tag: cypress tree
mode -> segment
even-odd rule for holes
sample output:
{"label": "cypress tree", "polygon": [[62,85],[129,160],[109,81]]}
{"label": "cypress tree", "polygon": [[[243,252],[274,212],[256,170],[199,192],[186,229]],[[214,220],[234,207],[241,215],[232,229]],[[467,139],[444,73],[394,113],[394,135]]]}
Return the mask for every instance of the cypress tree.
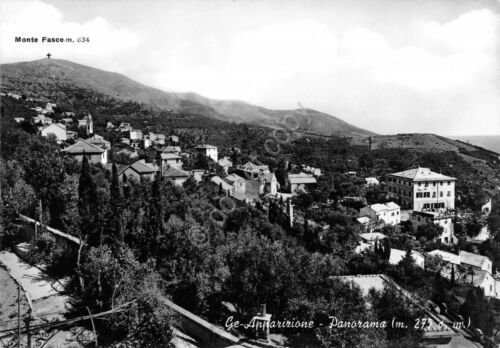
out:
{"label": "cypress tree", "polygon": [[78,205],[81,218],[88,217],[93,213],[94,209],[97,199],[97,188],[90,171],[90,165],[86,156],[83,156],[81,173],[80,176],[78,191],[79,193],[79,198]]}
{"label": "cypress tree", "polygon": [[111,197],[113,204],[114,205],[118,204],[121,200],[122,199],[122,195],[119,182],[118,172],[117,167],[115,163],[113,163],[112,170],[112,174],[110,190]]}
{"label": "cypress tree", "polygon": [[97,210],[97,188],[90,171],[90,165],[86,156],[84,154],[82,162],[82,168],[80,176],[78,191],[79,195],[78,204],[79,213],[81,221],[81,226],[80,226],[82,233],[91,236],[89,243],[92,245],[97,245],[93,237],[93,223]]}
{"label": "cypress tree", "polygon": [[391,245],[390,240],[389,238],[385,238],[384,241],[384,246],[383,255],[384,259],[388,261],[390,259],[391,251]]}
{"label": "cypress tree", "polygon": [[123,194],[125,198],[128,198],[130,196],[130,192],[131,190],[128,181],[127,175],[123,175]]}

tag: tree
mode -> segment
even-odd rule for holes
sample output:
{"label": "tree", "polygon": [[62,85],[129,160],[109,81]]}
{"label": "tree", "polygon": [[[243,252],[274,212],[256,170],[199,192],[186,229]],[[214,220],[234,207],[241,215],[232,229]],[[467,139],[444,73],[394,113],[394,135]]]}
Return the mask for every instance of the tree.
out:
{"label": "tree", "polygon": [[195,164],[195,168],[198,169],[209,169],[209,164],[206,155],[200,152],[196,155]]}
{"label": "tree", "polygon": [[82,166],[79,183],[78,190],[79,195],[78,204],[79,213],[81,221],[81,231],[90,238],[89,243],[92,245],[97,245],[99,241],[93,235],[95,226],[92,225],[95,218],[97,197],[97,188],[90,170],[90,165],[86,156],[83,156],[82,162]]}
{"label": "tree", "polygon": [[[382,291],[378,291],[371,289],[369,293],[369,299],[372,304],[375,313],[378,320],[389,322],[385,330],[389,341],[396,341],[413,342],[412,345],[418,347],[421,337],[421,330],[415,327],[416,320],[419,316],[418,312],[408,299],[392,285],[386,285]],[[390,324],[393,320],[406,323],[407,328],[403,330],[399,328],[394,327]]]}
{"label": "tree", "polygon": [[495,323],[492,308],[487,298],[485,297],[483,289],[478,287],[472,287],[467,294],[464,302],[460,310],[467,323],[467,318],[470,318],[472,325],[481,329],[488,337],[492,334]]}
{"label": "tree", "polygon": [[383,241],[384,246],[383,247],[383,258],[384,260],[389,261],[391,253],[391,243],[389,238],[385,238]]}
{"label": "tree", "polygon": [[183,187],[186,192],[188,195],[191,194],[195,193],[198,187],[198,182],[193,178],[195,177],[189,176],[187,180],[183,183]]}
{"label": "tree", "polygon": [[122,198],[122,194],[118,175],[118,170],[115,162],[114,164],[113,162],[112,169],[111,185],[110,189],[111,199],[113,203],[113,204],[117,204],[121,202]]}
{"label": "tree", "polygon": [[416,234],[416,238],[419,239],[423,237],[427,239],[426,240],[430,241],[440,236],[443,232],[443,227],[439,225],[433,223],[429,223],[429,224],[418,226]]}

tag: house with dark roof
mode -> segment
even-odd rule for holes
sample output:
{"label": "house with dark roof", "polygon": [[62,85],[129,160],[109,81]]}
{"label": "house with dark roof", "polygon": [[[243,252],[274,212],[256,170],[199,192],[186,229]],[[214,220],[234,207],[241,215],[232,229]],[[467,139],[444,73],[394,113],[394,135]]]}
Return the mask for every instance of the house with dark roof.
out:
{"label": "house with dark roof", "polygon": [[155,164],[151,163],[146,163],[144,159],[142,159],[137,161],[132,164],[124,167],[119,174],[121,178],[124,174],[127,178],[137,182],[153,181],[159,169]]}
{"label": "house with dark roof", "polygon": [[455,209],[455,184],[456,178],[434,172],[427,168],[418,167],[400,172],[389,174],[387,180],[388,193],[397,198],[398,204],[407,209],[412,209],[417,211],[441,209]]}
{"label": "house with dark roof", "polygon": [[103,149],[84,140],[80,139],[76,143],[65,148],[62,151],[70,155],[76,159],[80,162],[83,160],[83,156],[87,157],[90,163],[95,164],[102,164],[104,167],[107,163],[107,151]]}
{"label": "house with dark roof", "polygon": [[162,176],[168,180],[172,181],[175,185],[181,186],[189,177],[189,173],[186,172],[179,169],[173,168],[169,168],[169,169],[162,172]]}

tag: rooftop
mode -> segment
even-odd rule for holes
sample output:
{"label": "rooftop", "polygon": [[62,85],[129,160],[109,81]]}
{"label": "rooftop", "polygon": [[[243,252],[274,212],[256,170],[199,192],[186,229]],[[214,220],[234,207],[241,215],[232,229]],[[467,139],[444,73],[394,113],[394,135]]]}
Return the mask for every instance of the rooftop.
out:
{"label": "rooftop", "polygon": [[129,166],[132,169],[140,174],[153,173],[157,171],[156,167],[151,163],[147,163],[143,160],[139,160]]}
{"label": "rooftop", "polygon": [[371,209],[377,212],[383,211],[386,210],[395,210],[400,209],[400,206],[393,202],[390,202],[386,203],[382,203],[384,204],[379,203],[373,204],[369,206]]}
{"label": "rooftop", "polygon": [[460,264],[460,256],[452,253],[436,249],[428,253],[428,255],[433,256],[437,256],[441,257],[444,261],[449,262],[455,264]]}
{"label": "rooftop", "polygon": [[179,156],[172,153],[163,153],[161,154],[161,158],[162,160],[175,159],[179,159],[183,158]]}
{"label": "rooftop", "polygon": [[215,146],[210,145],[206,144],[202,144],[204,145],[199,145],[194,148],[199,149],[217,149],[217,147]]}
{"label": "rooftop", "polygon": [[383,239],[387,237],[383,234],[378,232],[373,232],[371,233],[364,233],[360,234],[360,236],[363,240],[370,241],[374,241],[378,239]]}
{"label": "rooftop", "polygon": [[74,144],[69,146],[62,150],[62,151],[73,154],[100,154],[106,151],[97,146],[87,142],[84,140],[79,140]]}
{"label": "rooftop", "polygon": [[421,181],[444,180],[456,180],[456,178],[448,176],[438,173],[431,171],[430,168],[419,167],[417,168],[411,169],[404,171],[390,174],[390,176],[394,176],[413,180],[414,181]]}
{"label": "rooftop", "polygon": [[484,263],[484,262],[489,261],[489,258],[485,256],[468,252],[464,251],[461,251],[459,255],[461,262],[462,263],[480,268]]}
{"label": "rooftop", "polygon": [[164,177],[169,178],[178,178],[189,177],[189,175],[188,173],[181,170],[177,169],[174,168],[164,172],[163,175]]}
{"label": "rooftop", "polygon": [[288,179],[291,184],[315,184],[317,183],[316,178],[312,175],[301,173],[299,174],[290,174],[288,175]]}

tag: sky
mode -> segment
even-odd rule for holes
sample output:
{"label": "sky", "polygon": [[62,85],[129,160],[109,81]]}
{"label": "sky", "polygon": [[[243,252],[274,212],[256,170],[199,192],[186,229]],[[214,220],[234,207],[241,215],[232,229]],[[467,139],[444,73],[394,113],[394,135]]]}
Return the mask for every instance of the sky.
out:
{"label": "sky", "polygon": [[[8,63],[41,59],[50,51],[53,57],[123,74],[137,81],[166,91],[193,92],[212,98],[239,100],[274,109],[296,109],[299,105],[331,114],[357,126],[382,134],[407,133],[435,133],[443,135],[500,135],[500,0],[320,0],[304,1],[259,0],[123,1],[112,0],[98,1],[0,1],[0,63]],[[72,43],[15,43],[15,36],[30,37],[88,37],[90,42]]]}

